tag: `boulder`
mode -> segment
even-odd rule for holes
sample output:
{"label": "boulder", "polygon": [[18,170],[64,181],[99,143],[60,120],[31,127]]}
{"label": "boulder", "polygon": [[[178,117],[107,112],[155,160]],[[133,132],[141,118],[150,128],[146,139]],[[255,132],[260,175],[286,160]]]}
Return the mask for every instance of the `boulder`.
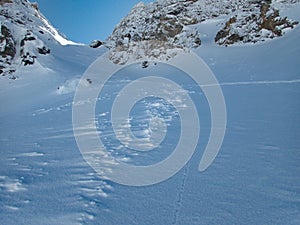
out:
{"label": "boulder", "polygon": [[92,42],[89,46],[93,48],[97,48],[103,45],[103,43],[99,40],[96,40],[92,41]]}

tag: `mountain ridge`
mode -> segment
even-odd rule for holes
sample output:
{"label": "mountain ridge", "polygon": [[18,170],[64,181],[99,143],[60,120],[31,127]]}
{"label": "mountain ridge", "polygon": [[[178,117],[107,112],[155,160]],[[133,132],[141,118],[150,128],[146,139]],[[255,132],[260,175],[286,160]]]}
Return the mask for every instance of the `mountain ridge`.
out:
{"label": "mountain ridge", "polygon": [[[204,23],[218,20],[219,31],[214,34],[214,43],[221,46],[261,42],[278,37],[297,26],[298,22],[281,16],[280,11],[282,6],[291,6],[300,2],[299,0],[256,1],[252,0],[223,1],[219,0],[208,1],[190,0],[168,0],[164,1],[160,0],[149,4],[139,3],[128,14],[115,28],[112,34],[104,41],[95,41],[90,45],[93,49],[104,45],[108,50],[110,60],[117,64],[125,64],[132,61],[147,59],[167,61],[181,52],[185,52],[195,48],[201,48],[202,42],[202,37],[206,35],[198,26]],[[15,74],[16,70],[38,63],[40,58],[48,57],[52,54],[50,46],[79,45],[68,40],[57,31],[40,12],[37,3],[31,3],[27,0],[1,0],[0,5],[1,32],[0,41],[0,75],[13,79],[17,78]]]}
{"label": "mountain ridge", "polygon": [[254,43],[261,42],[281,36],[289,29],[293,29],[298,23],[298,21],[294,21],[280,15],[280,4],[292,5],[300,2],[296,0],[258,1],[244,0],[230,1],[228,0],[224,1],[216,0],[212,1],[186,0],[167,0],[165,1],[157,1],[146,5],[141,3],[137,4],[127,16],[117,25],[112,34],[108,39],[112,49],[110,57],[113,62],[119,64],[124,64],[130,61],[145,58],[166,60],[172,57],[181,51],[188,51],[193,48],[197,48],[201,46],[201,30],[197,30],[197,26],[205,22],[221,18],[223,26],[215,35],[215,43],[222,46],[226,46],[243,43]]}

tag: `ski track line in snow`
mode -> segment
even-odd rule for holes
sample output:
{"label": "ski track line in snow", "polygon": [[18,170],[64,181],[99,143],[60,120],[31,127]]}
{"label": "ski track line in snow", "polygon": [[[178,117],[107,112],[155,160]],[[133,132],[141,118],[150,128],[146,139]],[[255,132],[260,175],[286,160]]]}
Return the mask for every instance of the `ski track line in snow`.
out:
{"label": "ski track line in snow", "polygon": [[300,79],[296,79],[294,80],[287,80],[269,81],[251,81],[233,82],[227,82],[216,84],[207,84],[201,85],[201,87],[205,87],[220,86],[230,86],[247,85],[255,85],[272,84],[291,84],[300,83]]}
{"label": "ski track line in snow", "polygon": [[[268,81],[249,81],[231,82],[227,82],[215,84],[205,84],[201,85],[201,87],[205,87],[224,86],[230,86],[249,85],[256,85],[275,84],[295,84],[300,83],[300,79],[296,79],[294,80],[288,80]],[[41,114],[48,113],[52,111],[63,111],[70,110],[72,105],[76,103],[70,102],[56,107],[47,108],[49,109],[44,108],[37,110],[35,110],[32,114],[32,116],[35,116]],[[95,99],[98,100],[99,100],[99,98]],[[102,116],[104,115],[99,115]]]}
{"label": "ski track line in snow", "polygon": [[176,203],[175,208],[174,216],[172,224],[175,225],[177,224],[179,213],[182,206],[182,201],[184,193],[186,182],[187,177],[188,173],[188,165],[187,165],[184,170],[183,175],[181,186],[179,190],[178,199]]}

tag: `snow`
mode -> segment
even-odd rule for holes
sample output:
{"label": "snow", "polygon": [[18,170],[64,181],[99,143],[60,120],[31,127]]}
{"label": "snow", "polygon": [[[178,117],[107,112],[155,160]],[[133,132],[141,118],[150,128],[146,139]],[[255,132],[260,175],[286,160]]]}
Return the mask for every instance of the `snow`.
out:
{"label": "snow", "polygon": [[58,87],[56,92],[58,93],[56,94],[68,94],[76,91],[76,88],[80,80],[79,78],[75,79],[67,80],[63,85]]}
{"label": "snow", "polygon": [[77,45],[79,44],[72,41],[68,40],[60,35],[56,29],[50,24],[49,23],[42,15],[39,15],[39,17],[44,23],[48,29],[47,29],[43,27],[39,27],[43,30],[47,32],[49,32],[53,35],[54,39],[60,43],[62,45]]}
{"label": "snow", "polygon": [[[204,38],[202,46],[195,53],[201,56],[217,77],[225,98],[228,118],[226,134],[221,150],[213,163],[206,171],[199,173],[198,166],[209,137],[210,127],[210,113],[207,101],[202,90],[182,73],[166,64],[149,63],[149,67],[144,70],[139,63],[119,72],[107,84],[97,99],[96,118],[86,118],[88,125],[95,120],[98,134],[109,150],[120,161],[138,165],[150,165],[160,161],[169,155],[180,134],[179,116],[177,110],[168,102],[161,99],[152,98],[139,101],[132,111],[127,124],[136,136],[148,139],[152,131],[148,121],[158,118],[164,122],[168,128],[163,147],[144,153],[128,150],[124,144],[117,141],[112,128],[110,107],[122,88],[141,75],[148,76],[159,76],[170,79],[180,84],[193,99],[199,112],[201,129],[199,144],[189,163],[174,176],[159,184],[142,187],[132,187],[117,184],[96,173],[82,157],[75,140],[72,124],[72,105],[77,104],[87,104],[93,99],[88,99],[84,102],[73,102],[75,87],[87,67],[99,56],[106,52],[105,48],[93,49],[85,46],[71,45],[63,46],[47,43],[51,49],[51,56],[42,57],[36,65],[17,71],[18,79],[14,81],[0,77],[0,153],[0,223],[5,225],[26,224],[197,224],[300,224],[300,154],[299,123],[300,72],[299,63],[300,53],[299,26],[292,30],[282,37],[256,45],[239,45],[225,48],[216,45],[213,41],[215,31],[221,26],[219,19],[207,22],[196,27]],[[294,19],[300,20],[299,13],[300,5],[285,9],[284,13]],[[185,103],[178,92],[172,92],[166,87],[174,102],[184,108]],[[85,81],[85,88],[94,87],[98,80]],[[89,126],[83,128],[89,137],[91,131]],[[202,84],[208,87],[216,84]]]}

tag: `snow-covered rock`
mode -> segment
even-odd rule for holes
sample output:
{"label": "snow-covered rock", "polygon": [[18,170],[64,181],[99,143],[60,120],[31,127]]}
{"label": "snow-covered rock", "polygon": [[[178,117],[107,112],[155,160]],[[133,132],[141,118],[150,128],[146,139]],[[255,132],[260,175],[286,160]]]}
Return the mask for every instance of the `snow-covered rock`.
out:
{"label": "snow-covered rock", "polygon": [[[197,25],[218,18],[225,18],[224,26],[215,36],[215,42],[220,45],[228,45],[240,42],[245,43],[250,42],[254,43],[283,35],[285,30],[289,28],[293,28],[298,22],[280,17],[279,11],[272,6],[270,1],[240,0],[202,0],[160,0],[146,5],[142,3],[137,4],[131,11],[115,28],[107,43],[111,50],[110,59],[115,63],[120,64],[124,64],[129,61],[138,60],[144,58],[167,60],[181,51],[187,51],[192,48],[198,48],[201,44],[201,30],[197,29]],[[281,4],[295,4],[300,0],[279,0],[274,2]]]}
{"label": "snow-covered rock", "polygon": [[99,40],[94,40],[94,42],[93,40],[89,46],[93,48],[97,48],[101,46],[102,45],[104,44]]}
{"label": "snow-covered rock", "polygon": [[9,77],[13,79],[17,78],[13,75],[17,68],[24,66],[29,66],[35,63],[40,55],[49,55],[52,50],[48,47],[49,43],[57,43],[57,45],[61,45],[76,44],[73,42],[68,40],[58,33],[58,32],[46,19],[40,12],[36,3],[31,3],[26,0],[8,0],[4,1],[0,1],[0,27],[1,31],[0,35],[0,75]]}
{"label": "snow-covered rock", "polygon": [[137,4],[125,18],[118,24],[109,38],[111,50],[111,54],[110,56],[113,62],[123,64],[131,60],[140,59],[144,57],[151,58],[158,58],[168,60],[174,52],[184,50],[184,48],[191,48],[200,46],[201,43],[198,31],[187,26],[198,22],[196,17],[192,16],[199,8],[195,8],[194,1],[176,1],[159,1],[146,5],[142,3]]}
{"label": "snow-covered rock", "polygon": [[299,23],[296,21],[292,21],[285,17],[284,18],[280,16],[279,10],[278,10],[271,6],[271,1],[249,1],[243,8],[244,12],[242,14],[239,9],[239,11],[235,12],[233,16],[226,22],[224,28],[218,32],[215,38],[216,43],[227,46],[232,44],[239,43],[254,43],[264,41],[267,39],[272,39],[276,37],[284,35],[285,30],[295,28],[293,27]]}

